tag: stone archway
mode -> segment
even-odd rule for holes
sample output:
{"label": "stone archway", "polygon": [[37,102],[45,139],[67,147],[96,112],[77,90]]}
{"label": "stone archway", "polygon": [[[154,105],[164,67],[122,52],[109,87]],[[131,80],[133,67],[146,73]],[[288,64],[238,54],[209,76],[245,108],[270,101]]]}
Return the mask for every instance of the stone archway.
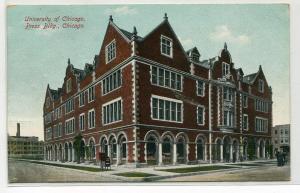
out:
{"label": "stone archway", "polygon": [[109,137],[109,141],[108,154],[111,160],[112,165],[113,164],[116,164],[117,160],[117,141],[115,135],[112,135]]}
{"label": "stone archway", "polygon": [[163,164],[170,164],[172,163],[173,147],[172,149],[173,142],[170,136],[165,136],[162,140],[162,158]]}
{"label": "stone archway", "polygon": [[196,157],[198,161],[205,161],[206,159],[206,146],[205,141],[206,141],[204,137],[202,136],[198,136],[196,140]]}
{"label": "stone archway", "polygon": [[176,142],[175,146],[172,146],[175,148],[173,158],[173,162],[174,164],[179,163],[183,164],[188,162],[188,151],[187,153],[188,145],[188,137],[183,133],[178,133],[176,137]]}
{"label": "stone archway", "polygon": [[68,145],[69,144],[65,143],[64,148],[64,161],[69,161],[68,149],[69,149]]}
{"label": "stone archway", "polygon": [[153,134],[150,134],[146,139],[146,144],[145,142],[146,148],[145,147],[146,154],[145,152],[146,161],[148,165],[154,165],[158,164],[158,141],[159,141],[157,136]]}
{"label": "stone archway", "polygon": [[118,135],[117,148],[117,164],[125,164],[127,161],[127,138],[125,133],[122,133]]}
{"label": "stone archway", "polygon": [[230,151],[232,151],[231,147],[232,149],[231,138],[230,140],[229,136],[225,136],[223,140],[223,160],[226,162],[230,162],[231,160],[232,152]]}
{"label": "stone archway", "polygon": [[237,139],[233,140],[232,147],[232,160],[234,163],[239,160],[239,144],[237,140],[235,140]]}

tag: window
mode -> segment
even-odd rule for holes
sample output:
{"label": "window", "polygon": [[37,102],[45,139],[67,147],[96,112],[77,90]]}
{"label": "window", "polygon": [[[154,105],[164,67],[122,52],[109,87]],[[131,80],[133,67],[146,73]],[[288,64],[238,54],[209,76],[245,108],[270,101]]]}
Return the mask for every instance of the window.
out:
{"label": "window", "polygon": [[70,77],[67,81],[66,86],[66,93],[67,93],[71,92],[72,88],[72,80]]}
{"label": "window", "polygon": [[231,101],[232,101],[232,98],[233,92],[232,88],[227,87],[223,87],[223,92],[224,96],[223,94],[224,100]]}
{"label": "window", "polygon": [[46,129],[46,138],[47,140],[52,139],[52,128],[50,127]]}
{"label": "window", "polygon": [[255,102],[255,107],[256,111],[264,112],[268,112],[268,107],[269,103],[261,100],[260,99],[256,99]]}
{"label": "window", "polygon": [[105,104],[102,109],[103,120],[102,120],[104,125],[120,121],[122,120],[122,101],[121,97],[110,102]]}
{"label": "window", "polygon": [[275,130],[275,134],[277,134],[277,130]]}
{"label": "window", "polygon": [[180,91],[182,90],[182,77],[181,75],[155,66],[152,66],[151,69],[151,81],[153,85],[174,89]]}
{"label": "window", "polygon": [[199,80],[197,82],[197,95],[200,96],[204,96],[205,87],[205,83],[203,81]]}
{"label": "window", "polygon": [[172,45],[173,47],[172,39],[169,38],[165,36],[161,36],[161,54],[166,56],[171,57],[173,56],[173,50]]}
{"label": "window", "polygon": [[50,123],[52,120],[52,113],[50,113],[52,112],[48,113],[44,116],[46,117],[44,118],[46,123]]}
{"label": "window", "polygon": [[275,140],[275,144],[279,143],[277,142],[279,141]]}
{"label": "window", "polygon": [[88,128],[91,129],[95,127],[95,113],[94,108],[92,111],[91,109],[88,113]]}
{"label": "window", "polygon": [[230,65],[226,63],[223,62],[222,65],[222,73],[223,77],[229,75],[230,73]]}
{"label": "window", "polygon": [[226,126],[232,127],[233,125],[233,112],[231,111],[225,110],[224,113],[223,125]]}
{"label": "window", "polygon": [[152,96],[151,101],[152,101],[151,106],[152,104],[152,110],[151,115],[152,119],[159,120],[177,122],[182,122],[183,109],[182,105],[182,101],[177,100],[164,97],[156,96]]}
{"label": "window", "polygon": [[244,108],[247,108],[248,106],[248,97],[245,95],[243,95],[242,102]]}
{"label": "window", "polygon": [[62,123],[59,123],[58,128],[58,137],[61,137],[62,135]]}
{"label": "window", "polygon": [[94,86],[90,86],[92,87],[89,87],[88,92],[88,102],[90,102],[94,100],[95,98],[95,91]]}
{"label": "window", "polygon": [[260,118],[256,117],[255,120],[255,128],[256,132],[267,132],[268,126],[268,120],[263,118]]}
{"label": "window", "polygon": [[66,134],[70,134],[74,133],[75,127],[75,118],[71,118],[71,119],[66,120],[65,127],[65,132]]}
{"label": "window", "polygon": [[85,92],[81,92],[79,96],[79,105],[80,107],[84,105],[85,103]]}
{"label": "window", "polygon": [[80,131],[83,131],[85,128],[85,115],[83,112],[81,115],[80,113],[79,120],[79,127]]}
{"label": "window", "polygon": [[122,82],[121,71],[122,70],[119,70],[115,72],[107,76],[107,77],[103,79],[102,84],[102,91],[103,95],[112,91],[120,87],[121,87]]}
{"label": "window", "polygon": [[285,129],[285,134],[288,135],[288,131],[289,130]]}
{"label": "window", "polygon": [[197,109],[197,123],[200,125],[204,125],[204,116],[205,108],[202,106],[198,106]]}
{"label": "window", "polygon": [[258,88],[259,92],[262,92],[263,94],[264,90],[264,81],[260,79],[259,81]]}
{"label": "window", "polygon": [[57,138],[58,136],[58,125],[54,125],[53,128],[53,138]]}
{"label": "window", "polygon": [[116,42],[114,39],[112,42],[107,45],[105,49],[106,63],[108,63],[112,61],[112,60],[116,58]]}
{"label": "window", "polygon": [[281,129],[281,135],[283,135],[283,129]]}
{"label": "window", "polygon": [[243,117],[243,130],[248,130],[248,115],[244,114]]}
{"label": "window", "polygon": [[288,143],[288,139],[285,139],[285,143]]}
{"label": "window", "polygon": [[68,113],[74,110],[74,99],[73,98],[69,100],[66,102],[66,113]]}

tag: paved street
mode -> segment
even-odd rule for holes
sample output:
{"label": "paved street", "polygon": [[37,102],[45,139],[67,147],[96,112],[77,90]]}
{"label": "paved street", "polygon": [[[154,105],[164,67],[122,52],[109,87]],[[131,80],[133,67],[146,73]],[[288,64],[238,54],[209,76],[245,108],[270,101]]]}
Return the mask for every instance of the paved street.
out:
{"label": "paved street", "polygon": [[[136,178],[120,177],[113,174],[117,173],[132,172],[142,172],[156,175],[156,177],[161,177],[165,178],[158,181],[163,182],[198,182],[200,181],[205,182],[228,181],[226,182],[237,181],[284,181],[289,180],[290,172],[290,168],[288,165],[283,167],[277,167],[274,161],[250,163],[245,163],[241,168],[240,164],[234,164],[235,169],[228,171],[220,170],[218,171],[202,172],[194,174],[181,174],[163,171],[161,169],[176,168],[194,167],[184,165],[172,166],[139,168],[113,167],[113,171],[95,172],[85,171],[67,168],[32,163],[24,161],[9,160],[8,168],[9,178],[9,182],[14,183],[33,183],[74,182],[122,182],[126,181],[133,182],[142,182],[144,178]],[[89,166],[93,168],[98,166]],[[70,165],[70,162],[65,164]],[[155,178],[154,181],[159,179]],[[179,176],[184,175],[186,176]]]}
{"label": "paved street", "polygon": [[63,182],[115,182],[119,180],[102,176],[100,172],[88,172],[77,170],[65,168],[49,166],[36,164],[31,163],[22,161],[9,160],[8,168],[9,182],[14,183],[39,183],[58,182],[62,183]]}
{"label": "paved street", "polygon": [[287,166],[280,167],[272,165],[273,166],[262,167],[244,170],[218,172],[206,174],[189,176],[171,178],[167,179],[160,180],[160,181],[171,182],[200,182],[198,181],[207,182],[229,182],[236,181],[234,182],[240,181],[244,182],[251,181],[286,181],[290,179],[290,168],[291,167]]}

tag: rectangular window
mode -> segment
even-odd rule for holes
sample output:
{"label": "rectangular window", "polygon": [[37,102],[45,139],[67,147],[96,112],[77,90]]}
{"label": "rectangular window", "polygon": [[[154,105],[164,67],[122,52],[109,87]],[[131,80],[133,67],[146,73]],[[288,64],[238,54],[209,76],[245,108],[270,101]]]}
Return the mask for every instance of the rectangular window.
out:
{"label": "rectangular window", "polygon": [[243,107],[246,108],[248,107],[248,97],[245,95],[243,95],[242,102]]}
{"label": "rectangular window", "polygon": [[71,92],[72,88],[72,80],[70,77],[67,81],[66,86],[66,93],[67,93]]}
{"label": "rectangular window", "polygon": [[116,58],[116,41],[114,40],[106,46],[105,51],[106,60],[106,64],[110,62],[114,59]]}
{"label": "rectangular window", "polygon": [[58,136],[61,137],[62,135],[62,123],[59,123],[58,128]]}
{"label": "rectangular window", "polygon": [[200,125],[204,125],[204,110],[205,110],[203,106],[198,106],[197,109],[197,123]]}
{"label": "rectangular window", "polygon": [[80,131],[83,131],[85,128],[85,114],[84,113],[80,115],[79,118],[79,127]]}
{"label": "rectangular window", "polygon": [[264,81],[260,79],[259,81],[258,88],[259,92],[262,92],[263,94],[264,90]]}
{"label": "rectangular window", "polygon": [[157,98],[153,98],[152,101],[152,115],[154,119],[158,119],[158,99]]}
{"label": "rectangular window", "polygon": [[180,101],[175,99],[165,98],[167,97],[152,96],[151,100],[152,102],[152,110],[151,115],[152,119],[167,121],[181,122],[183,121],[182,118],[183,112],[182,101]]}
{"label": "rectangular window", "polygon": [[225,110],[224,113],[223,120],[223,124],[224,126],[233,127],[233,113],[234,112],[230,111]]}
{"label": "rectangular window", "polygon": [[121,70],[117,70],[119,71],[114,72],[106,77],[106,78],[103,79],[102,84],[102,91],[103,95],[108,93],[121,87],[122,82],[121,79],[122,79],[121,74]]}
{"label": "rectangular window", "polygon": [[285,134],[288,135],[288,131],[289,130],[285,129]]}
{"label": "rectangular window", "polygon": [[102,109],[103,115],[103,124],[108,124],[120,121],[122,120],[122,99],[120,98],[117,99],[103,105]]}
{"label": "rectangular window", "polygon": [[46,129],[46,138],[47,140],[52,139],[52,128],[50,127]]}
{"label": "rectangular window", "polygon": [[264,112],[268,112],[268,107],[269,103],[261,100],[260,99],[256,99],[255,102],[255,110],[257,111]]}
{"label": "rectangular window", "polygon": [[74,110],[74,99],[73,98],[69,100],[66,102],[66,113],[68,113]]}
{"label": "rectangular window", "polygon": [[94,110],[90,110],[88,113],[88,128],[90,129],[95,128],[95,111]]}
{"label": "rectangular window", "polygon": [[53,127],[53,138],[57,138],[58,136],[58,127],[59,126],[55,125]]}
{"label": "rectangular window", "polygon": [[233,92],[232,88],[226,87],[224,85],[223,90],[223,94],[224,100],[231,101],[232,101]]}
{"label": "rectangular window", "polygon": [[205,83],[203,81],[199,80],[196,82],[197,90],[197,96],[204,96]]}
{"label": "rectangular window", "polygon": [[248,130],[248,115],[244,114],[243,117],[243,130]]}
{"label": "rectangular window", "polygon": [[94,100],[95,98],[95,88],[96,87],[92,86],[90,88],[89,86],[88,93],[88,102],[90,102]]}
{"label": "rectangular window", "polygon": [[171,57],[173,56],[173,48],[172,48],[173,46],[172,39],[169,38],[164,36],[161,36],[161,54],[166,56]]}
{"label": "rectangular window", "polygon": [[182,77],[181,75],[158,67],[152,66],[151,69],[151,81],[153,85],[157,85],[163,87],[174,89],[180,91],[182,90]]}
{"label": "rectangular window", "polygon": [[159,68],[159,84],[160,86],[164,86],[164,69]]}
{"label": "rectangular window", "polygon": [[223,77],[229,75],[230,73],[230,65],[226,63],[223,62],[222,65],[222,73]]}
{"label": "rectangular window", "polygon": [[70,134],[74,133],[75,127],[75,118],[71,118],[71,119],[66,120],[65,125],[65,132],[66,134]]}
{"label": "rectangular window", "polygon": [[157,67],[153,66],[152,67],[151,71],[152,77],[152,82],[153,84],[157,84],[158,72]]}
{"label": "rectangular window", "polygon": [[85,92],[81,92],[79,96],[79,105],[80,107],[84,105],[85,103]]}
{"label": "rectangular window", "polygon": [[255,120],[255,128],[256,132],[267,132],[268,128],[268,120],[263,118],[260,118],[256,117]]}

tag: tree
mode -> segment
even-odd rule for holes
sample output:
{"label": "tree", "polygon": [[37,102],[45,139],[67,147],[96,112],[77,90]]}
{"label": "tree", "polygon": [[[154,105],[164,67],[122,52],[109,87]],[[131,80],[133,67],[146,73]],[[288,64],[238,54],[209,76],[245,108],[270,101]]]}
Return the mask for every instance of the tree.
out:
{"label": "tree", "polygon": [[255,159],[255,150],[256,148],[255,141],[254,137],[249,137],[248,142],[248,148],[247,152],[248,150],[249,159],[251,160]]}
{"label": "tree", "polygon": [[82,136],[80,132],[78,135],[74,137],[74,148],[76,155],[76,159],[77,163],[80,163],[80,158],[82,157],[81,146],[81,142],[83,137]]}

